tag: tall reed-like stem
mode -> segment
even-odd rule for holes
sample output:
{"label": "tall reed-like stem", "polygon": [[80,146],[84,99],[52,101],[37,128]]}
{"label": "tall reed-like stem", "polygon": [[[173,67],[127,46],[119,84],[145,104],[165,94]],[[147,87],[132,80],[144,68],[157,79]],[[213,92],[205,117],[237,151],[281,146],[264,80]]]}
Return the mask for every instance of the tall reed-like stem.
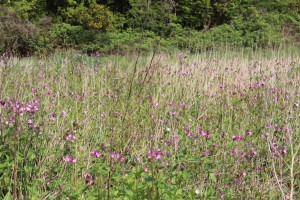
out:
{"label": "tall reed-like stem", "polygon": [[17,200],[17,155],[18,139],[18,133],[17,126],[15,123],[14,139],[14,166],[13,175],[14,179],[13,194],[13,199],[16,200]]}

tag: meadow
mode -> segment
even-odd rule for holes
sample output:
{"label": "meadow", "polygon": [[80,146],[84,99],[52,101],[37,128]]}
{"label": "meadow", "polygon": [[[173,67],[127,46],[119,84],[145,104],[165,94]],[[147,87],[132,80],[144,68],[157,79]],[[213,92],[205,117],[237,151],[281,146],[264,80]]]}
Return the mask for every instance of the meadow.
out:
{"label": "meadow", "polygon": [[300,50],[295,47],[282,49],[253,51],[244,49],[229,49],[205,51],[192,54],[181,52],[170,54],[159,53],[146,55],[101,56],[97,55],[89,56],[75,52],[58,53],[42,58],[10,58],[2,55],[0,61],[0,199],[134,199],[283,199],[287,200],[300,199],[300,158],[299,154],[300,128]]}

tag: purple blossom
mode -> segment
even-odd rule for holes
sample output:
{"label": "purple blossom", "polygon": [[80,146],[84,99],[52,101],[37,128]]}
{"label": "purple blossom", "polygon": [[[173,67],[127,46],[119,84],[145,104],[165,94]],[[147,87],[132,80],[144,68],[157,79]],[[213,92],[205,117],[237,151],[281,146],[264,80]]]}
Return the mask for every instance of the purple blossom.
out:
{"label": "purple blossom", "polygon": [[233,140],[237,140],[238,141],[243,139],[243,136],[239,135],[233,135],[232,138]]}
{"label": "purple blossom", "polygon": [[179,113],[175,111],[169,111],[169,115],[171,116],[176,115]]}
{"label": "purple blossom", "polygon": [[161,160],[163,158],[163,154],[161,150],[162,149],[158,149],[156,150],[151,151],[153,152],[149,152],[147,158],[148,156],[148,160],[149,159],[155,158],[157,160]]}
{"label": "purple blossom", "polygon": [[152,102],[151,104],[153,108],[159,107],[157,106],[159,105],[158,102]]}
{"label": "purple blossom", "polygon": [[222,83],[221,85],[220,83],[220,89],[222,89],[226,87],[226,85]]}
{"label": "purple blossom", "polygon": [[63,161],[68,163],[73,162],[71,163],[75,163],[79,160],[77,158],[73,158],[69,156],[65,157],[62,158]]}
{"label": "purple blossom", "polygon": [[112,153],[110,156],[111,159],[113,160],[117,160],[121,163],[125,162],[125,159],[121,154],[117,153]]}
{"label": "purple blossom", "polygon": [[205,132],[203,130],[201,134],[203,137],[207,137],[209,135]]}
{"label": "purple blossom", "polygon": [[49,113],[50,119],[55,121],[56,119],[56,114],[55,116],[54,112],[51,112]]}
{"label": "purple blossom", "polygon": [[250,131],[246,131],[246,135],[251,135],[254,134]]}
{"label": "purple blossom", "polygon": [[68,135],[64,138],[68,141],[69,141],[73,142],[77,139],[75,135],[70,134]]}
{"label": "purple blossom", "polygon": [[159,153],[156,157],[157,161],[158,160],[162,159],[162,155],[160,154]]}
{"label": "purple blossom", "polygon": [[289,133],[293,130],[290,128],[285,128],[284,132],[288,134]]}
{"label": "purple blossom", "polygon": [[93,176],[90,174],[85,174],[84,176],[85,184],[88,185],[92,185],[93,183]]}
{"label": "purple blossom", "polygon": [[62,111],[60,116],[62,117],[66,116],[66,111],[64,110]]}
{"label": "purple blossom", "polygon": [[168,104],[170,106],[174,106],[176,104],[172,101],[169,101]]}

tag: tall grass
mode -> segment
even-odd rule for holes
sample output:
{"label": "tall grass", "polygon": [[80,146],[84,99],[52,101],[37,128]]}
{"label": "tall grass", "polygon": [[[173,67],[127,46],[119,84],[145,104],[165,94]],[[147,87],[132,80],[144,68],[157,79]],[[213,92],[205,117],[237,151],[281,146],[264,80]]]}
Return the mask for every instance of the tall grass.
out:
{"label": "tall grass", "polygon": [[[56,54],[43,59],[33,58],[1,58],[0,71],[1,75],[0,96],[1,103],[0,118],[0,198],[12,199],[14,186],[16,190],[15,198],[24,199],[200,199],[299,199],[299,135],[300,103],[299,94],[300,66],[299,49],[292,48],[279,50],[259,51],[240,50],[206,51],[195,54],[157,54],[151,63],[152,56],[128,56],[90,57],[76,53]],[[37,106],[39,110],[27,110],[28,104]],[[15,177],[12,169],[15,165],[18,173]],[[16,153],[13,145],[18,142]],[[19,111],[22,106],[26,111]]]}

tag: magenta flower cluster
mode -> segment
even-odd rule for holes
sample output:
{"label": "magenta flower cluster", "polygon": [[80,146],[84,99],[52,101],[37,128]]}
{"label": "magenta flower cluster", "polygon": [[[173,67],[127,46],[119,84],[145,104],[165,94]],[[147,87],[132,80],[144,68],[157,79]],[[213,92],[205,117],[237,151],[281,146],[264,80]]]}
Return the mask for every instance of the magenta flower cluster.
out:
{"label": "magenta flower cluster", "polygon": [[147,156],[149,158],[147,159],[152,159],[153,158],[157,160],[161,160],[163,157],[165,153],[159,148],[160,149],[154,150],[149,152]]}
{"label": "magenta flower cluster", "polygon": [[66,156],[68,157],[64,157],[61,159],[65,162],[70,163],[75,163],[79,160],[76,158],[72,158],[74,157]]}
{"label": "magenta flower cluster", "polygon": [[[20,115],[21,117],[26,112],[32,114],[33,114],[39,110],[38,107],[39,102],[40,101],[36,100],[33,102],[32,103],[30,102],[26,104],[22,103],[24,102],[20,102],[17,100],[13,100],[9,98],[8,97],[6,103],[4,100],[0,99],[0,104],[4,107],[2,108],[10,110],[13,114],[14,118],[16,114]],[[14,122],[13,120],[12,122]]]}
{"label": "magenta flower cluster", "polygon": [[283,156],[287,154],[287,146],[285,145],[281,146],[283,147],[277,146],[279,145],[275,142],[273,142],[271,146],[273,156],[276,157],[278,157]]}
{"label": "magenta flower cluster", "polygon": [[85,174],[84,177],[84,181],[86,185],[92,185],[93,183],[93,176],[90,174]]}
{"label": "magenta flower cluster", "polygon": [[94,155],[95,155],[96,158],[100,158],[102,154],[95,150],[92,150],[91,154]]}
{"label": "magenta flower cluster", "polygon": [[110,156],[111,159],[113,160],[117,160],[122,163],[126,160],[125,159],[122,155],[121,157],[121,154],[117,153],[112,153]]}
{"label": "magenta flower cluster", "polygon": [[237,140],[238,141],[243,139],[243,136],[241,135],[233,135],[232,138],[233,140]]}
{"label": "magenta flower cluster", "polygon": [[75,143],[73,142],[77,139],[75,135],[70,134],[66,136],[65,139],[67,141],[71,141],[69,142]]}

